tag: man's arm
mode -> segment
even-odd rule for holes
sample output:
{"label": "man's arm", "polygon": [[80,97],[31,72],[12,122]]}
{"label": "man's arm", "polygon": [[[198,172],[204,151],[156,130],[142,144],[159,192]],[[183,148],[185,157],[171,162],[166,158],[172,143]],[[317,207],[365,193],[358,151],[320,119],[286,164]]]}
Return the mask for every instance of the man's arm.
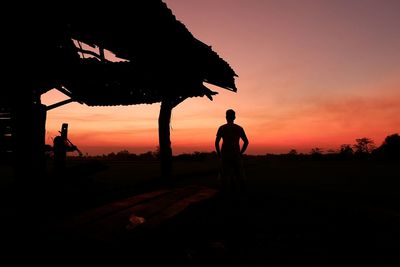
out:
{"label": "man's arm", "polygon": [[215,148],[218,156],[220,156],[221,152],[220,154],[220,145],[219,145],[221,138],[221,136],[217,135],[215,141]]}
{"label": "man's arm", "polygon": [[246,150],[248,146],[249,142],[245,133],[243,129],[241,136],[242,141],[243,139],[243,145],[240,152],[241,154],[245,154],[244,153]]}

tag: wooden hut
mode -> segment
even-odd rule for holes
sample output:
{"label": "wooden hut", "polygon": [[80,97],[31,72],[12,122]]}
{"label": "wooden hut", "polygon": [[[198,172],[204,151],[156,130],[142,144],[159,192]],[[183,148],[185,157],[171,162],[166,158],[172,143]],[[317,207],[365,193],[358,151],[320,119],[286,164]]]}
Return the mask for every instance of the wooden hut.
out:
{"label": "wooden hut", "polygon": [[[116,0],[106,4],[68,3],[45,7],[33,6],[34,10],[21,10],[17,17],[12,20],[6,32],[7,40],[14,64],[10,71],[9,85],[0,90],[0,114],[10,118],[0,126],[7,130],[7,140],[2,139],[2,151],[12,152],[18,166],[24,164],[26,170],[39,171],[43,169],[43,157],[46,110],[74,101],[91,106],[105,106],[161,103],[159,118],[159,144],[163,176],[170,176],[172,154],[169,127],[172,109],[187,98],[206,96],[211,99],[217,93],[204,86],[205,82],[236,92],[233,69],[207,45],[195,38],[181,22],[177,20],[169,8],[161,0],[127,1]],[[40,103],[40,96],[54,87],[70,97],[70,99],[49,107]],[[111,51],[119,60],[110,60],[107,56]]]}

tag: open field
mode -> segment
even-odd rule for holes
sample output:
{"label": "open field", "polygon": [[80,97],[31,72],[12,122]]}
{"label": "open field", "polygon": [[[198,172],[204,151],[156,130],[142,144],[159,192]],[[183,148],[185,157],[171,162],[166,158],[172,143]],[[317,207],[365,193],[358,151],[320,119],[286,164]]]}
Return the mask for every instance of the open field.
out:
{"label": "open field", "polygon": [[[165,223],[158,231],[117,245],[117,249],[132,257],[146,258],[149,263],[166,262],[180,266],[203,266],[214,263],[237,266],[271,266],[306,265],[317,266],[325,265],[336,266],[346,264],[358,265],[367,263],[379,266],[394,266],[400,263],[398,255],[400,232],[400,166],[399,162],[363,161],[293,160],[262,157],[246,157],[245,165],[248,187],[247,196],[236,204],[217,197],[192,206],[182,213]],[[27,221],[15,223],[8,215],[18,218],[23,213],[53,219],[67,217],[116,200],[166,186],[157,182],[159,167],[157,161],[95,161],[82,159],[70,161],[64,177],[50,176],[30,190],[30,201],[23,200],[23,212],[19,202],[12,202],[22,193],[7,182],[2,183],[2,222],[7,222],[2,229],[9,227],[17,232],[16,225],[26,225]],[[217,188],[218,161],[212,157],[194,160],[174,160],[174,181],[169,186],[200,185]],[[23,230],[21,235],[10,235],[8,240],[16,246],[27,233]],[[30,227],[36,223],[28,220]],[[40,195],[39,200],[35,201],[35,195]],[[68,245],[79,247],[79,244]]]}

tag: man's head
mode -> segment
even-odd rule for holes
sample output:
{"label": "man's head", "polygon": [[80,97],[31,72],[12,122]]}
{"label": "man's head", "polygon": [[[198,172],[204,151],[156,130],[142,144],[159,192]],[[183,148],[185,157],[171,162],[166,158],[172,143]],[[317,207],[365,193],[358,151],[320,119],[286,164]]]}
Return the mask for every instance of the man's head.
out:
{"label": "man's head", "polygon": [[226,118],[227,122],[232,122],[234,121],[236,117],[235,116],[235,111],[232,109],[228,109],[226,112]]}

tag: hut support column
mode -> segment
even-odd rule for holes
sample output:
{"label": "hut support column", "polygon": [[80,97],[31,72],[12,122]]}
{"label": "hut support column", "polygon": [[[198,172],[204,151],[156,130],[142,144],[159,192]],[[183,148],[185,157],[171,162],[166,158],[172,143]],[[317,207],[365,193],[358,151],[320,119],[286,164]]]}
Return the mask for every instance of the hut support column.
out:
{"label": "hut support column", "polygon": [[158,124],[159,130],[159,148],[161,168],[161,175],[163,180],[170,179],[172,172],[172,151],[170,137],[170,122],[172,110],[173,107],[171,101],[162,101],[159,115]]}
{"label": "hut support column", "polygon": [[164,181],[171,179],[172,173],[172,150],[170,136],[170,123],[172,111],[173,108],[186,99],[186,97],[180,97],[173,100],[162,100],[161,105],[158,122],[159,132],[159,148],[161,168],[161,176]]}
{"label": "hut support column", "polygon": [[15,174],[17,181],[23,184],[30,183],[43,179],[43,175],[45,174],[45,156],[44,152],[45,138],[46,106],[41,104],[38,100],[33,102],[23,101],[15,105],[14,137],[15,169]]}

